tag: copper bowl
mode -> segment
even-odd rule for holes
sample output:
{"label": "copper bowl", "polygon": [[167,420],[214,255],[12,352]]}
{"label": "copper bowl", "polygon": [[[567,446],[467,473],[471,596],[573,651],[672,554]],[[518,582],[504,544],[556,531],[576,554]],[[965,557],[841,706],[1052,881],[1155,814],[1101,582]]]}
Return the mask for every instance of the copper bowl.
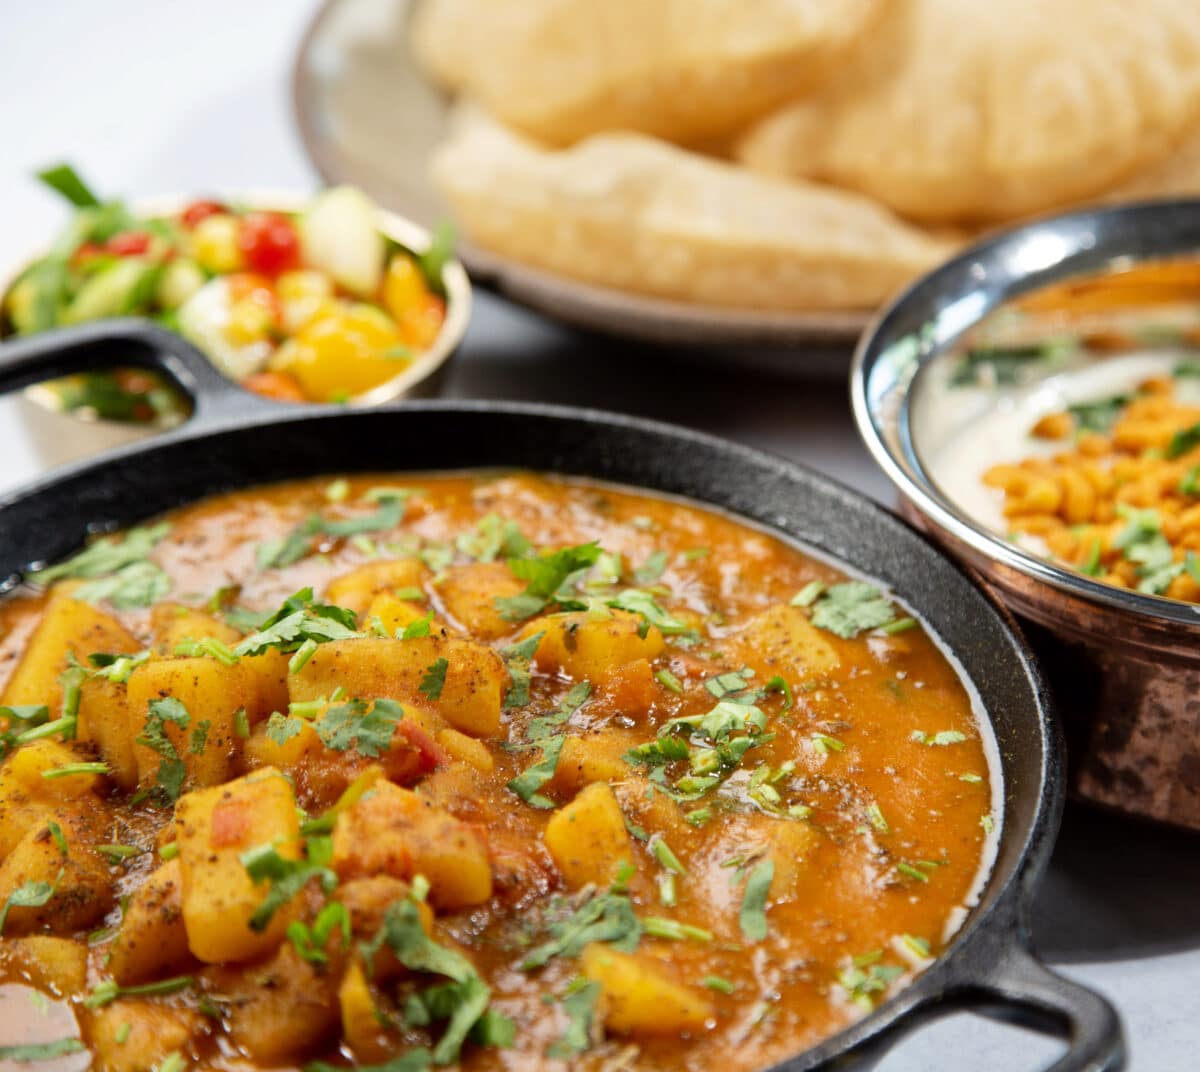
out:
{"label": "copper bowl", "polygon": [[[878,317],[857,348],[851,379],[854,416],[867,447],[899,490],[904,514],[975,571],[1026,626],[1068,725],[1071,788],[1081,798],[1121,810],[1200,830],[1200,606],[1111,586],[1055,564],[1011,542],[966,507],[961,483],[951,496],[943,478],[952,453],[956,435],[973,434],[1034,391],[1053,389],[1050,379],[1107,360],[1122,349],[1162,347],[1167,355],[1196,351],[1200,328],[1200,201],[1162,201],[1053,217],[987,238],[915,284]],[[963,361],[963,344],[1000,324],[1018,335],[1031,324],[1076,339],[1105,339],[1104,345],[1082,346],[1069,363],[1021,369],[1016,383],[991,383],[955,394],[955,363]]]}

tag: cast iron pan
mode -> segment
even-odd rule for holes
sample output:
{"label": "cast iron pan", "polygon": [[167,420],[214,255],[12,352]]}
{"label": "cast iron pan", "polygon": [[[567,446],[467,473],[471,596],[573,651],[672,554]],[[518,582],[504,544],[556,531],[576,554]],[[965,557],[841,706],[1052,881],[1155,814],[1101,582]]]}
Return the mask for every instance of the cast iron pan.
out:
{"label": "cast iron pan", "polygon": [[1047,970],[1029,951],[1025,910],[1051,850],[1064,801],[1061,744],[1036,667],[1010,619],[961,572],[912,529],[877,506],[816,474],[773,457],[691,431],[600,412],[544,406],[471,402],[416,402],[363,411],[270,403],[248,395],[221,377],[201,354],[172,333],[138,321],[111,321],[4,344],[0,349],[0,393],[71,372],[122,364],[158,368],[194,398],[194,415],[185,426],[99,459],[62,470],[0,500],[0,579],[11,586],[29,564],[65,557],[97,528],[124,526],[208,495],[270,481],[336,472],[516,467],[586,476],[690,497],[725,508],[851,565],[890,586],[952,647],[990,715],[1002,757],[1004,813],[997,859],[987,887],[949,950],[910,986],[857,1024],[778,1066],[777,1072],[872,1066],[901,1032],[934,1015],[961,1009],[983,1011],[1068,1038],[1068,1049],[1048,1072],[1114,1072],[1125,1064],[1122,1032],[1115,1012],[1101,997]]}

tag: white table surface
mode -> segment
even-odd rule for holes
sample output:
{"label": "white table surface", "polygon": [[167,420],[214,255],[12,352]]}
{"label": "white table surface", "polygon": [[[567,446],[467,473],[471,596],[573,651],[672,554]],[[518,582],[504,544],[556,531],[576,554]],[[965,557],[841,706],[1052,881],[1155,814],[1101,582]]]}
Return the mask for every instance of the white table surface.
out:
{"label": "white table surface", "polygon": [[[42,0],[38,3],[0,0],[0,109],[6,131],[0,161],[0,265],[43,242],[65,219],[59,204],[29,179],[34,169],[69,158],[100,191],[140,195],[263,186],[310,188],[317,182],[293,128],[289,91],[290,62],[313,3],[309,0]],[[1104,992],[1124,1014],[1136,1070],[1179,1072],[1200,1067],[1200,838],[1071,808],[1032,918],[1036,943],[1047,959],[1067,974]],[[717,365],[688,370],[687,357],[577,336],[486,295],[479,295],[475,319],[447,391],[457,397],[527,398],[627,410],[699,427],[803,461],[886,502],[891,490],[861,448],[851,425],[843,380],[808,382]],[[1061,1044],[974,1016],[958,1014],[925,1029],[896,1048],[879,1067],[885,1072],[1023,1070],[1044,1066]],[[0,492],[42,472],[10,400],[0,399]]]}

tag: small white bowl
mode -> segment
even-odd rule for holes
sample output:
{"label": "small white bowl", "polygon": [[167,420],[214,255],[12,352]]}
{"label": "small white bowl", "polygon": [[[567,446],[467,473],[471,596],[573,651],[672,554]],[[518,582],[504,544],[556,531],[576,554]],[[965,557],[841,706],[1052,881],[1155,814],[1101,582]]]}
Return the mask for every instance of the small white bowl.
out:
{"label": "small white bowl", "polygon": [[[97,454],[154,434],[165,426],[156,422],[137,423],[91,417],[64,410],[57,394],[42,384],[26,388],[15,409],[38,459],[48,468]],[[440,393],[446,367],[462,342],[470,318],[472,295],[470,280],[460,261],[452,258],[443,267],[443,282],[446,293],[446,317],[433,346],[417,356],[409,366],[388,381],[349,399],[346,404],[355,407],[372,407],[401,398],[433,397]],[[312,195],[272,190],[253,190],[215,195],[225,202],[258,210],[294,213],[302,209]],[[429,249],[433,239],[429,231],[407,218],[379,208],[380,232],[417,255]],[[178,214],[199,195],[143,198],[130,205],[135,216],[152,218]],[[35,251],[18,260],[12,271],[0,273],[0,296],[5,295],[27,265],[42,253]]]}

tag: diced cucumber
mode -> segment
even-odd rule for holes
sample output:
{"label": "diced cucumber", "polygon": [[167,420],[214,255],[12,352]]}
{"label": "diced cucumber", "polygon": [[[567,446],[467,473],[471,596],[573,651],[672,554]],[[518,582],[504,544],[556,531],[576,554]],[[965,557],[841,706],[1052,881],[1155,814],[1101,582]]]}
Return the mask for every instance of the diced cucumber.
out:
{"label": "diced cucumber", "polygon": [[231,312],[231,300],[228,280],[222,276],[209,281],[192,295],[177,310],[177,322],[180,333],[207,355],[217,368],[232,379],[239,381],[263,368],[273,351],[270,342],[256,342],[240,345],[231,342],[227,334]]}
{"label": "diced cucumber", "polygon": [[60,309],[66,288],[68,271],[64,261],[48,258],[31,266],[11,289],[7,297],[7,313],[17,334],[30,334],[56,327],[59,321]]}
{"label": "diced cucumber", "polygon": [[126,315],[146,303],[151,296],[162,266],[152,261],[137,257],[124,257],[86,279],[63,313],[62,323],[75,324],[98,319]]}
{"label": "diced cucumber", "polygon": [[159,281],[156,294],[158,305],[167,310],[173,310],[181,306],[207,282],[207,277],[196,263],[185,258],[179,258],[167,264]]}
{"label": "diced cucumber", "polygon": [[378,212],[373,202],[361,191],[345,186],[333,188],[317,195],[298,220],[306,262],[309,266],[325,271],[340,285],[351,292],[364,297],[373,297],[381,284],[385,267],[386,243],[379,230]]}

